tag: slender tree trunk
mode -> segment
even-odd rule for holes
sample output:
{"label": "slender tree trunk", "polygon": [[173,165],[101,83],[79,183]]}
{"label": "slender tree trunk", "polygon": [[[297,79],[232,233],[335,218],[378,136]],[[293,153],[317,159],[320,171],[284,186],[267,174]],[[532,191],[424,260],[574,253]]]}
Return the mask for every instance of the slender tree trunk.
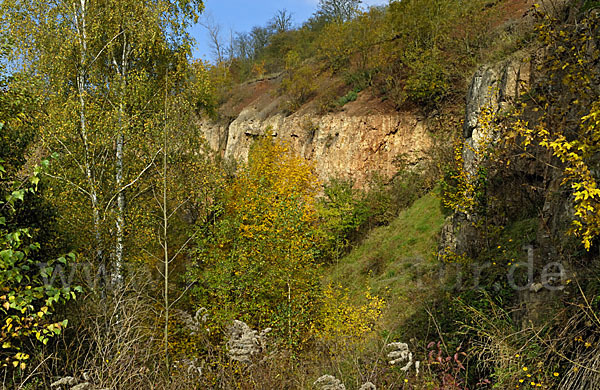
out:
{"label": "slender tree trunk", "polygon": [[80,63],[77,72],[77,88],[79,103],[79,111],[80,133],[84,148],[84,166],[89,189],[96,248],[96,261],[101,264],[103,261],[102,240],[101,235],[99,209],[99,202],[97,193],[95,173],[93,169],[93,163],[89,145],[86,112],[86,78],[87,43],[87,28],[86,24],[87,4],[87,0],[80,0],[79,10],[74,2],[75,24],[77,30],[80,49]]}
{"label": "slender tree trunk", "polygon": [[167,112],[168,108],[167,104],[168,94],[168,73],[165,80],[165,95],[163,145],[163,170],[162,175],[163,183],[163,203],[162,207],[163,215],[163,233],[164,265],[164,298],[165,312],[164,335],[164,350],[167,373],[169,373],[168,335],[169,329],[168,323],[169,319],[169,265],[168,242],[167,236],[168,232],[167,196],[167,155],[168,127],[167,123],[168,117]]}
{"label": "slender tree trunk", "polygon": [[127,42],[126,40],[127,36],[125,33],[124,38],[124,42],[120,68],[113,58],[119,78],[119,95],[118,128],[119,126],[116,144],[116,167],[115,176],[117,195],[116,226],[115,268],[113,281],[118,286],[122,285],[123,273],[124,230],[125,200],[125,192],[122,188],[123,184],[123,168],[124,130],[124,105],[123,101],[124,97],[128,67]]}
{"label": "slender tree trunk", "polygon": [[[125,195],[121,188],[123,184],[123,152],[124,136],[121,130],[117,137],[116,146],[116,172],[115,176],[116,180],[116,187],[119,192],[117,196],[116,235],[115,262],[115,275],[114,280],[118,286],[122,283],[123,273],[123,255],[124,227]],[[122,102],[119,109],[119,122],[122,123]]]}
{"label": "slender tree trunk", "polygon": [[288,324],[287,328],[288,338],[288,345],[291,350],[292,344],[291,315],[291,306],[292,302],[291,297],[291,292],[290,277],[288,274],[287,287],[288,311]]}

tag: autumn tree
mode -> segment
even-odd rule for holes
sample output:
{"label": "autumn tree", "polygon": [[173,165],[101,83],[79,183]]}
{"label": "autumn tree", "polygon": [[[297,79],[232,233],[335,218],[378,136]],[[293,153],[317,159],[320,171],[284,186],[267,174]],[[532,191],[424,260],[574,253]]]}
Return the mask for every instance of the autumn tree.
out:
{"label": "autumn tree", "polygon": [[158,152],[156,136],[159,132],[160,82],[168,71],[184,75],[191,43],[185,29],[202,9],[202,1],[158,1],[153,3],[122,0],[95,2],[86,1],[50,4],[43,1],[24,2],[11,0],[3,2],[0,10],[2,19],[9,27],[11,35],[22,43],[12,53],[25,82],[43,93],[42,109],[36,119],[44,145],[47,149],[59,152],[60,157],[51,175],[62,184],[51,195],[62,214],[65,231],[81,233],[82,249],[93,255],[97,263],[111,265],[119,278],[127,245],[134,242],[132,236],[147,229],[131,225],[131,221],[141,222],[148,218],[134,218],[135,203],[127,200],[127,193],[135,200],[144,188],[143,182]]}
{"label": "autumn tree", "polygon": [[286,72],[279,88],[279,93],[287,95],[288,99],[288,109],[294,111],[301,107],[307,100],[315,94],[317,90],[317,86],[314,79],[315,69],[311,65],[302,63],[298,53],[292,50],[288,52],[285,58],[285,68]]}
{"label": "autumn tree", "polygon": [[392,31],[385,49],[396,56],[396,61],[390,61],[387,69],[383,69],[381,79],[399,86],[397,92],[390,84],[389,95],[400,103],[408,99],[425,107],[435,106],[450,96],[464,93],[464,85],[461,76],[476,64],[486,44],[495,41],[491,35],[494,30],[490,24],[495,12],[500,12],[494,7],[487,6],[485,1],[479,0],[468,2],[463,2],[456,0],[415,0],[397,1],[390,1],[387,19]]}
{"label": "autumn tree", "polygon": [[205,16],[203,20],[200,24],[206,31],[209,38],[209,44],[213,55],[214,61],[218,64],[223,63],[227,58],[226,54],[227,49],[226,44],[223,38],[222,26],[216,22],[213,18],[209,16]]}
{"label": "autumn tree", "polygon": [[596,13],[583,14],[578,22],[567,26],[551,15],[543,14],[537,9],[541,22],[537,28],[538,38],[546,50],[541,59],[535,86],[523,94],[532,101],[523,99],[508,137],[511,142],[519,141],[524,150],[544,162],[552,171],[553,175],[549,187],[560,186],[562,194],[568,194],[564,201],[570,203],[572,208],[570,233],[576,236],[588,252],[597,245],[600,232],[600,178],[598,174],[598,163],[600,132],[600,90],[597,85],[600,78],[599,68],[593,65],[600,59],[599,50],[588,50],[590,43],[597,39],[600,29],[600,16]]}
{"label": "autumn tree", "polygon": [[[170,330],[171,309],[185,295],[187,288],[182,291],[172,288],[177,282],[177,268],[183,268],[190,244],[195,240],[196,232],[192,231],[194,225],[206,223],[212,211],[215,196],[221,189],[224,183],[222,171],[216,156],[202,136],[200,128],[196,125],[197,109],[201,107],[210,112],[213,106],[210,91],[209,81],[202,62],[195,62],[189,70],[191,74],[186,77],[191,83],[185,87],[186,93],[174,93],[177,83],[171,83],[166,76],[163,95],[162,145],[159,157],[152,168],[151,192],[145,195],[148,199],[144,204],[150,207],[154,202],[155,218],[154,240],[146,246],[146,251],[152,254],[150,261],[161,278],[163,294],[163,341],[165,365],[169,371]],[[175,142],[174,134],[186,134]]]}
{"label": "autumn tree", "polygon": [[[29,179],[24,183],[15,182],[13,177],[7,177],[4,167],[0,164],[0,191],[7,196],[0,203],[1,216],[0,221],[0,366],[5,373],[14,368],[18,377],[26,367],[32,354],[31,344],[39,343],[46,345],[51,338],[61,334],[68,322],[67,318],[56,321],[52,316],[56,306],[76,297],[76,292],[83,291],[77,286],[55,286],[53,282],[57,272],[75,260],[75,255],[71,254],[52,259],[48,258],[41,262],[36,259],[36,253],[40,251],[41,244],[33,239],[35,232],[32,226],[21,227],[24,208],[23,203],[35,196],[40,179],[42,168],[38,167]],[[4,124],[0,123],[0,132]],[[46,160],[43,167],[48,167]]]}
{"label": "autumn tree", "polygon": [[[52,211],[40,195],[42,188],[42,173],[48,166],[48,160],[41,161],[42,166],[28,165],[28,153],[35,145],[33,128],[24,133],[19,125],[27,122],[35,98],[20,88],[9,89],[11,79],[0,61],[0,370],[4,375],[3,383],[17,383],[35,352],[34,348],[47,344],[51,338],[60,335],[67,324],[67,319],[54,317],[57,306],[75,297],[80,287],[59,285],[53,282],[57,274],[75,260],[74,255],[52,257],[59,249]],[[0,38],[0,60],[4,59],[10,48],[10,42]]]}
{"label": "autumn tree", "polygon": [[257,141],[251,149],[248,162],[241,170],[225,192],[222,206],[217,212],[217,221],[213,224],[205,224],[201,227],[196,252],[196,264],[188,276],[198,283],[194,291],[194,302],[199,307],[203,306],[209,309],[217,326],[226,327],[232,319],[241,319],[254,326],[262,327],[271,326],[290,346],[307,334],[311,319],[316,309],[315,303],[320,291],[319,268],[315,261],[318,248],[318,237],[315,226],[317,219],[315,208],[317,180],[311,165],[300,157],[291,152],[286,145],[264,138]]}

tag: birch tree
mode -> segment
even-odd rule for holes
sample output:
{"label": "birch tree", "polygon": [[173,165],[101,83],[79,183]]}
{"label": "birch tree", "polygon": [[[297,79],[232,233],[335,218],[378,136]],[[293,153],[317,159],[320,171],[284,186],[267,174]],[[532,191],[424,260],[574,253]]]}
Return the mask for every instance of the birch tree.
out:
{"label": "birch tree", "polygon": [[128,235],[136,234],[128,224],[128,209],[144,190],[144,182],[157,155],[155,137],[159,123],[161,78],[168,67],[181,68],[186,66],[191,42],[184,29],[196,19],[203,6],[200,0],[171,1],[167,0],[141,1],[130,0],[77,1],[5,0],[0,7],[2,22],[9,26],[9,33],[21,44],[13,53],[13,62],[44,98],[38,119],[41,139],[46,148],[60,153],[57,169],[50,174],[61,186],[55,186],[53,197],[63,216],[63,227],[76,236],[83,249],[100,265],[110,266],[115,272],[115,281],[120,280],[124,254],[127,250]]}

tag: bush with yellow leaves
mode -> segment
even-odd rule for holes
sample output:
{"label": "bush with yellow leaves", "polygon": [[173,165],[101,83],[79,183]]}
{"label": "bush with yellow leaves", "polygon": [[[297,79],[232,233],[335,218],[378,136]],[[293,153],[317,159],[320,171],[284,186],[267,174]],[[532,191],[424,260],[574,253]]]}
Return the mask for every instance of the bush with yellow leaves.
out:
{"label": "bush with yellow leaves", "polygon": [[321,313],[318,319],[315,323],[313,332],[318,339],[327,344],[341,345],[344,348],[354,348],[358,343],[362,342],[369,333],[373,331],[378,319],[379,319],[385,306],[385,301],[380,297],[372,295],[368,288],[362,298],[362,303],[356,303],[350,296],[348,289],[344,289],[340,286],[336,286],[329,284],[324,291],[324,298],[321,309]]}
{"label": "bush with yellow leaves", "polygon": [[311,164],[291,151],[288,146],[268,138],[260,138],[250,150],[248,163],[242,168],[225,192],[220,208],[216,212],[214,224],[208,223],[201,227],[198,235],[196,263],[190,270],[189,277],[199,282],[193,291],[196,307],[206,307],[212,314],[209,325],[223,330],[235,319],[243,321],[254,328],[272,327],[277,335],[291,347],[307,336],[310,322],[316,313],[320,294],[320,269],[316,261],[320,238],[316,225],[315,199],[318,181]]}

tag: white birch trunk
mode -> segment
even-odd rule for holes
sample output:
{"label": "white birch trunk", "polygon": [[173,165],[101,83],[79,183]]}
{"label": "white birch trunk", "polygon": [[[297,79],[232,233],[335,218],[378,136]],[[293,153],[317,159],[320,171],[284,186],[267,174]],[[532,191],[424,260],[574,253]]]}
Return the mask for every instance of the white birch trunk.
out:
{"label": "white birch trunk", "polygon": [[96,249],[96,262],[103,263],[103,256],[99,209],[99,202],[97,194],[95,172],[93,168],[93,159],[90,150],[88,135],[86,111],[86,61],[88,56],[87,49],[87,24],[86,20],[87,12],[87,0],[80,0],[79,7],[74,2],[75,21],[78,37],[80,49],[80,63],[77,72],[77,88],[79,103],[80,136],[82,140],[84,149],[84,166],[86,177],[89,187],[89,193],[92,211],[92,218],[94,230]]}

